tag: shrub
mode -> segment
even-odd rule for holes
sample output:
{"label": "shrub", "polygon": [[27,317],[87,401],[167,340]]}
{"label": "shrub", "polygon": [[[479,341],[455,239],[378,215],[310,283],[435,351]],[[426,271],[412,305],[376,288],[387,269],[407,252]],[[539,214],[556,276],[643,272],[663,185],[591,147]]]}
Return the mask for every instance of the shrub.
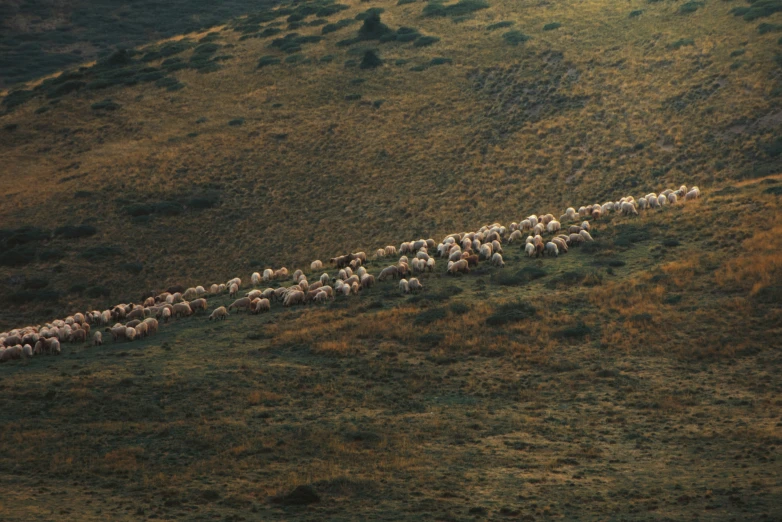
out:
{"label": "shrub", "polygon": [[761,23],[757,28],[758,34],[764,34],[772,32],[777,32],[782,31],[782,25],[766,23]]}
{"label": "shrub", "polygon": [[391,32],[390,28],[381,22],[379,12],[371,12],[365,17],[362,25],[358,32],[358,38],[361,40],[378,40],[385,35]]}
{"label": "shrub", "polygon": [[67,81],[59,85],[52,90],[47,93],[46,97],[50,99],[59,97],[77,91],[86,86],[86,82],[78,80],[74,80],[70,81]]}
{"label": "shrub", "polygon": [[179,83],[177,79],[173,77],[163,77],[155,82],[155,86],[162,88],[168,88],[176,85]]}
{"label": "shrub", "polygon": [[39,252],[38,255],[39,260],[43,262],[50,262],[57,261],[65,257],[65,253],[63,251],[56,249],[47,249]]}
{"label": "shrub", "polygon": [[219,196],[215,194],[209,194],[191,198],[187,203],[187,207],[194,209],[205,209],[212,208],[218,205],[219,201]]}
{"label": "shrub", "polygon": [[747,52],[746,51],[745,49],[740,49],[731,52],[730,57],[735,57],[743,55]]}
{"label": "shrub", "polygon": [[320,7],[314,13],[317,17],[322,18],[328,17],[341,11],[349,9],[349,5],[337,4],[331,4]]}
{"label": "shrub", "polygon": [[485,28],[489,31],[492,31],[498,29],[505,28],[513,26],[516,23],[512,21],[502,21],[490,25]]}
{"label": "shrub", "polygon": [[56,228],[54,232],[54,236],[60,236],[67,239],[72,239],[85,237],[89,237],[96,234],[97,230],[94,226],[88,225],[67,225]]}
{"label": "shrub", "polygon": [[271,65],[276,65],[281,63],[280,58],[273,56],[263,56],[259,61],[256,68],[260,68]]}
{"label": "shrub", "polygon": [[440,41],[440,37],[430,36],[421,36],[416,39],[414,43],[414,47],[424,47],[432,45]]}
{"label": "shrub", "polygon": [[228,125],[231,126],[240,126],[244,124],[246,119],[242,118],[234,118],[236,119],[229,120]]}
{"label": "shrub", "polygon": [[572,287],[575,285],[594,286],[602,283],[602,277],[599,272],[593,271],[588,272],[574,271],[570,271],[560,274],[560,275],[549,280],[546,285],[549,288],[557,288],[563,286],[568,287]]}
{"label": "shrub", "polygon": [[467,304],[462,302],[458,302],[456,303],[452,303],[449,307],[450,311],[454,314],[458,315],[462,315],[470,311],[471,307]]}
{"label": "shrub", "polygon": [[432,323],[438,320],[445,318],[447,314],[445,308],[431,308],[418,313],[415,317],[413,323],[416,325],[427,325]]}
{"label": "shrub", "polygon": [[543,26],[543,30],[546,31],[556,30],[556,29],[560,28],[562,24],[557,22],[553,22],[547,24]]}
{"label": "shrub", "polygon": [[346,19],[342,19],[335,23],[331,23],[323,26],[320,32],[324,35],[335,32],[348,26],[357,23],[356,19],[348,18]]}
{"label": "shrub", "polygon": [[431,59],[428,65],[430,66],[434,66],[446,64],[451,64],[452,62],[453,61],[449,58],[441,57],[436,57],[432,59]]}
{"label": "shrub", "polygon": [[398,6],[405,5],[413,3],[414,3],[418,0],[398,0],[397,4]]}
{"label": "shrub", "polygon": [[503,271],[492,274],[491,279],[492,283],[504,286],[521,286],[535,280],[546,276],[547,272],[541,269],[534,267],[526,267],[513,274],[507,271]]}
{"label": "shrub", "polygon": [[705,2],[697,1],[690,1],[681,5],[679,10],[681,14],[689,14],[695,12],[699,8],[703,6]]}
{"label": "shrub", "polygon": [[555,333],[555,336],[560,338],[571,339],[581,338],[588,335],[592,332],[591,328],[580,322],[575,326],[566,328],[559,330]]}
{"label": "shrub", "polygon": [[425,7],[422,14],[429,17],[462,16],[468,15],[479,10],[485,9],[490,7],[488,3],[483,0],[461,0],[454,4],[444,5],[438,1],[430,1]]}
{"label": "shrub", "polygon": [[432,347],[439,345],[445,338],[445,334],[435,333],[428,333],[418,337],[418,340],[421,344]]}
{"label": "shrub", "polygon": [[629,15],[629,18],[633,18],[638,17],[645,12],[642,10],[633,10],[635,11],[631,11]]}
{"label": "shrub", "polygon": [[379,20],[379,15],[383,13],[386,10],[383,8],[374,7],[356,15],[355,19],[360,21],[365,20],[371,17],[377,16]]}
{"label": "shrub", "polygon": [[777,12],[782,11],[782,1],[778,0],[758,0],[751,2],[753,6],[746,8],[734,8],[734,14],[739,14],[735,12],[738,9],[746,9],[741,14],[746,21],[752,21],[758,18],[769,16]]}
{"label": "shrub", "polygon": [[47,112],[52,108],[49,106],[42,106],[40,107],[33,112],[36,114],[42,114]]}
{"label": "shrub", "polygon": [[694,40],[690,38],[682,38],[668,45],[668,47],[672,49],[677,50],[682,47],[687,46],[693,46],[694,44]]}
{"label": "shrub", "polygon": [[527,302],[517,301],[503,304],[497,307],[492,315],[488,316],[485,321],[488,326],[501,326],[513,322],[517,322],[534,316],[537,310]]}
{"label": "shrub", "polygon": [[345,100],[348,101],[355,101],[361,99],[361,94],[355,93],[353,94],[349,94],[344,97]]}
{"label": "shrub", "polygon": [[675,247],[680,245],[680,243],[677,239],[673,238],[667,238],[662,241],[663,246],[668,247]]}
{"label": "shrub", "polygon": [[0,266],[17,267],[26,265],[32,263],[35,259],[35,250],[28,246],[21,246],[0,253]]}
{"label": "shrub", "polygon": [[371,69],[376,68],[382,66],[383,62],[377,54],[372,50],[368,50],[364,52],[363,57],[359,66],[362,69]]}
{"label": "shrub", "polygon": [[109,99],[107,99],[102,101],[91,104],[91,109],[93,110],[100,111],[98,110],[113,111],[118,110],[121,106],[117,103]]}
{"label": "shrub", "polygon": [[137,261],[135,262],[128,262],[120,264],[119,267],[122,270],[137,276],[139,274],[143,271],[143,264]]}
{"label": "shrub", "polygon": [[531,38],[520,31],[515,30],[507,32],[502,35],[503,39],[509,44],[515,46],[519,45],[524,43]]}
{"label": "shrub", "polygon": [[644,225],[628,224],[624,224],[616,227],[616,236],[614,239],[614,244],[618,246],[627,246],[650,239],[651,235],[651,232],[648,226]]}
{"label": "shrub", "polygon": [[397,29],[397,30],[393,40],[403,43],[411,42],[421,37],[420,33],[416,29],[407,27],[401,27]]}
{"label": "shrub", "polygon": [[118,256],[122,255],[122,250],[118,247],[106,245],[102,245],[89,248],[82,252],[79,257],[80,257],[91,262],[97,262],[106,260]]}

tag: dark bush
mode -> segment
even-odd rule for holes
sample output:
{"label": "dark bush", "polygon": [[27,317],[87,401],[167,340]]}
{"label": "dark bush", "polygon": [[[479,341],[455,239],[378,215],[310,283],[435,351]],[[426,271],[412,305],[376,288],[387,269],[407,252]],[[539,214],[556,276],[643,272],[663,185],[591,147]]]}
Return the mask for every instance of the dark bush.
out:
{"label": "dark bush", "polygon": [[546,276],[547,272],[541,269],[534,267],[525,267],[514,274],[507,271],[500,271],[492,274],[491,279],[492,283],[504,286],[521,286],[527,284],[532,281]]}
{"label": "dark bush", "polygon": [[436,57],[432,59],[431,59],[427,66],[434,66],[446,64],[451,64],[452,62],[453,61],[449,58],[441,57]]}
{"label": "dark bush", "polygon": [[365,51],[359,66],[362,69],[371,69],[376,68],[382,66],[383,62],[374,50],[370,50]]}
{"label": "dark bush", "polygon": [[428,333],[418,337],[418,341],[423,345],[427,346],[432,347],[439,345],[445,338],[445,334],[435,333]]}
{"label": "dark bush", "polygon": [[5,247],[10,248],[20,245],[49,239],[51,235],[49,231],[37,227],[29,226],[25,226],[17,229],[5,230],[0,230],[0,241]]}
{"label": "dark bush", "polygon": [[415,41],[413,45],[415,47],[426,47],[434,44],[440,41],[440,37],[430,36],[419,36]]}
{"label": "dark bush", "polygon": [[120,264],[119,267],[122,270],[134,275],[140,274],[143,270],[143,263],[137,261],[135,262],[128,262]]}
{"label": "dark bush", "polygon": [[427,325],[432,323],[438,320],[445,318],[447,314],[446,309],[442,308],[432,308],[419,312],[415,317],[413,323],[416,325]]}
{"label": "dark bush", "polygon": [[56,249],[47,249],[39,252],[38,255],[39,260],[43,262],[50,262],[57,261],[65,257],[65,253],[63,251]]}
{"label": "dark bush", "polygon": [[86,86],[86,82],[78,80],[73,80],[62,83],[47,93],[46,97],[50,99],[55,98],[69,94],[69,93],[77,91]]}
{"label": "dark bush", "polygon": [[324,35],[334,32],[349,26],[358,22],[355,19],[349,18],[347,19],[342,19],[335,23],[328,24],[322,27],[321,32]]}
{"label": "dark bush", "polygon": [[489,31],[492,31],[498,29],[505,28],[513,26],[516,23],[512,21],[502,21],[490,25],[485,28]]}
{"label": "dark bush", "polygon": [[545,284],[549,288],[556,288],[561,287],[570,288],[575,285],[592,286],[599,285],[602,281],[602,277],[599,272],[592,271],[588,272],[576,271],[569,271],[552,278]]}
{"label": "dark bush", "polygon": [[468,15],[479,10],[485,9],[490,7],[488,3],[482,0],[461,0],[454,4],[445,5],[438,1],[430,1],[425,7],[422,14],[429,17],[462,16]]}
{"label": "dark bush", "polygon": [[44,288],[49,285],[49,281],[45,279],[39,278],[31,278],[24,281],[23,286],[24,289],[37,290]]}
{"label": "dark bush", "polygon": [[42,114],[47,112],[52,108],[49,106],[42,106],[40,107],[33,112],[36,114]]}
{"label": "dark bush", "polygon": [[96,234],[97,230],[94,226],[88,225],[65,225],[55,229],[54,235],[68,239],[74,239],[78,238],[89,237]]}
{"label": "dark bush", "polygon": [[114,111],[120,108],[120,104],[108,99],[102,101],[91,104],[91,110],[97,110]]}
{"label": "dark bush", "polygon": [[361,94],[355,93],[353,94],[349,94],[344,97],[345,100],[348,101],[355,101],[361,99]]}
{"label": "dark bush", "polygon": [[118,49],[111,54],[103,63],[109,67],[118,67],[127,65],[131,63],[132,59],[127,49]]}
{"label": "dark bush", "polygon": [[616,226],[616,235],[613,242],[618,246],[626,246],[647,240],[651,238],[651,232],[648,226],[644,225],[630,224],[624,224]]}
{"label": "dark bush", "polygon": [[773,187],[769,187],[763,190],[762,194],[774,195],[778,196],[782,195],[782,186],[777,186]]}
{"label": "dark bush", "polygon": [[180,215],[183,211],[183,207],[179,204],[174,202],[168,201],[160,201],[162,202],[155,203],[153,208],[155,213],[165,216],[173,216]]}
{"label": "dark bush", "polygon": [[735,8],[732,10],[733,14],[743,16],[746,21],[752,21],[758,18],[769,16],[777,12],[782,11],[782,1],[778,0],[757,0],[751,3],[751,7],[745,7]]}
{"label": "dark bush", "polygon": [[118,256],[122,255],[122,251],[119,247],[104,245],[89,248],[82,252],[79,257],[92,262],[97,262],[106,260]]}
{"label": "dark bush", "polygon": [[391,32],[390,28],[381,22],[379,12],[371,12],[365,17],[362,25],[358,32],[358,38],[361,40],[378,40],[385,35]]}
{"label": "dark bush", "polygon": [[503,39],[509,44],[514,46],[525,43],[527,41],[531,38],[520,31],[515,30],[507,32],[502,35]]}
{"label": "dark bush", "polygon": [[320,7],[316,10],[314,14],[319,18],[323,18],[331,16],[341,11],[349,9],[349,5],[337,4],[331,4]]}
{"label": "dark bush", "polygon": [[668,47],[672,49],[677,50],[682,47],[687,46],[693,46],[694,44],[694,40],[690,38],[682,38],[668,45]]}
{"label": "dark bush", "polygon": [[208,194],[199,196],[190,199],[187,204],[188,207],[194,209],[205,209],[212,208],[218,205],[219,201],[219,196],[215,194]]}
{"label": "dark bush", "polygon": [[273,56],[263,56],[259,61],[256,68],[260,68],[271,65],[276,65],[281,63],[280,58]]}
{"label": "dark bush", "polygon": [[680,243],[677,239],[673,238],[667,238],[662,241],[663,246],[668,247],[675,247],[680,245]]}
{"label": "dark bush", "polygon": [[553,22],[547,24],[543,26],[543,30],[546,31],[556,30],[556,29],[560,28],[562,24],[557,22]]}
{"label": "dark bush", "polygon": [[236,118],[231,120],[228,123],[229,126],[240,126],[244,124],[246,119],[242,118]]}
{"label": "dark bush", "polygon": [[629,15],[629,18],[633,18],[638,17],[643,14],[644,11],[642,10],[633,10],[635,11],[631,11]]}
{"label": "dark bush", "polygon": [[110,297],[111,292],[109,288],[102,286],[94,286],[89,288],[86,292],[88,297],[93,298]]}
{"label": "dark bush", "polygon": [[20,246],[0,253],[0,266],[17,267],[26,265],[32,263],[35,259],[35,250],[30,246]]}
{"label": "dark bush", "polygon": [[458,315],[462,315],[470,311],[471,307],[467,304],[462,302],[452,303],[449,307],[450,311],[454,314]]}
{"label": "dark bush", "polygon": [[492,315],[488,316],[485,321],[487,325],[494,326],[501,326],[513,322],[517,322],[534,316],[537,310],[527,302],[518,301],[503,304],[497,307]]}
{"label": "dark bush", "polygon": [[694,12],[705,4],[701,1],[688,1],[680,6],[679,10],[681,14],[689,14]]}
{"label": "dark bush", "polygon": [[580,322],[575,326],[566,328],[559,330],[555,333],[555,336],[561,338],[570,339],[581,338],[591,333],[592,329],[584,324]]}
{"label": "dark bush", "polygon": [[386,10],[383,8],[374,7],[356,15],[354,19],[361,21],[374,16],[379,16]]}

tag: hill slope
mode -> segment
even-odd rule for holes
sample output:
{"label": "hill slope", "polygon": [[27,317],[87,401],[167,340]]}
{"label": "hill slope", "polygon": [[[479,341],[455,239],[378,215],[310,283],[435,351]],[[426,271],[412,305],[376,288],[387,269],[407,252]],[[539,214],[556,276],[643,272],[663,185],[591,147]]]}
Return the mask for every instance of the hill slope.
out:
{"label": "hill slope", "polygon": [[[11,327],[30,315],[106,305],[174,284],[190,285],[224,280],[251,267],[303,265],[353,249],[371,249],[409,237],[436,237],[483,222],[519,220],[522,214],[617,197],[631,188],[641,193],[679,182],[719,188],[725,182],[779,172],[779,131],[777,37],[730,13],[731,4],[709,3],[686,15],[676,3],[621,5],[597,1],[546,5],[492,2],[489,6],[454,16],[424,16],[424,4],[365,3],[317,4],[312,9],[288,8],[281,17],[265,12],[232,23],[210,36],[196,35],[46,83],[36,91],[12,93],[4,102],[15,109],[1,117],[0,159],[9,174],[0,181],[4,255],[12,246],[19,251],[0,260],[4,296],[19,294],[13,307],[5,307],[0,324]],[[380,22],[394,32],[395,41],[368,40],[345,45],[358,36],[364,12],[371,6],[383,9]],[[47,239],[59,226],[85,224],[96,228],[90,237]],[[23,292],[25,277],[49,283],[38,302]],[[358,67],[366,49],[375,48],[385,65],[368,71]],[[43,234],[15,234],[25,226],[42,229]],[[544,30],[553,21],[562,26]]]}

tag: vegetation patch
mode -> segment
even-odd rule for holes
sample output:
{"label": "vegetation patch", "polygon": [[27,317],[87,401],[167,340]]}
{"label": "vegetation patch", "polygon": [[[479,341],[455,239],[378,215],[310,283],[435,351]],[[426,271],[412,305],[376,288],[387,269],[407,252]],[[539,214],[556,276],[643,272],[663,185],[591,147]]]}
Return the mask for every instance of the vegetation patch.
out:
{"label": "vegetation patch", "polygon": [[490,7],[488,3],[482,0],[462,0],[453,4],[445,4],[439,1],[430,1],[424,8],[422,14],[428,17],[456,17],[468,15],[480,10],[486,9]]}
{"label": "vegetation patch", "polygon": [[425,47],[430,46],[440,41],[440,37],[430,36],[419,36],[414,42],[413,47]]}
{"label": "vegetation patch", "polygon": [[526,35],[520,31],[514,30],[504,33],[502,36],[506,43],[515,46],[522,44],[526,42],[532,38]]}
{"label": "vegetation patch", "polygon": [[447,316],[447,312],[445,308],[431,308],[418,313],[415,317],[413,321],[414,325],[422,325],[420,326],[428,325],[436,321],[443,319]]}
{"label": "vegetation patch", "polygon": [[361,62],[359,66],[362,69],[373,69],[382,66],[383,62],[381,58],[377,55],[375,51],[371,50],[366,50],[362,58]]}
{"label": "vegetation patch", "polygon": [[281,63],[281,58],[274,56],[268,55],[260,58],[257,65],[257,68],[261,68],[272,65],[276,65]]}
{"label": "vegetation patch", "polygon": [[110,99],[105,99],[105,100],[91,104],[91,109],[95,111],[114,111],[118,110],[121,106],[120,104],[115,102]]}
{"label": "vegetation patch", "polygon": [[67,225],[56,228],[54,232],[55,236],[69,239],[73,239],[93,236],[97,233],[97,229],[93,226],[89,225]]}
{"label": "vegetation patch", "polygon": [[542,269],[534,267],[525,267],[515,273],[511,273],[507,271],[499,271],[491,275],[492,283],[503,286],[520,286],[525,285],[537,279],[539,279],[548,275],[546,271]]}
{"label": "vegetation patch", "polygon": [[642,10],[634,10],[629,13],[629,18],[633,18],[638,17],[642,15],[644,11]]}
{"label": "vegetation patch", "polygon": [[676,50],[680,49],[682,47],[690,46],[694,46],[694,40],[690,38],[683,38],[668,44],[668,48]]}
{"label": "vegetation patch", "polygon": [[499,305],[492,314],[486,318],[485,323],[490,326],[501,326],[509,323],[521,321],[533,317],[536,313],[536,309],[529,303],[521,301],[516,301]]}
{"label": "vegetation patch", "polygon": [[98,262],[107,260],[122,255],[123,251],[119,247],[108,245],[102,245],[85,249],[80,255],[81,258],[92,262]]}
{"label": "vegetation patch", "polygon": [[744,6],[734,8],[730,11],[736,16],[742,16],[747,21],[752,21],[759,18],[771,16],[773,14],[782,11],[782,0],[757,0],[753,2],[750,1],[751,6],[745,7]]}
{"label": "vegetation patch", "polygon": [[487,26],[487,31],[493,31],[498,29],[507,28],[512,26],[516,23],[513,21],[501,21]]}
{"label": "vegetation patch", "polygon": [[567,339],[580,339],[592,333],[592,329],[588,326],[583,323],[579,322],[577,325],[559,330],[555,332],[555,336],[560,338]]}
{"label": "vegetation patch", "polygon": [[562,24],[558,22],[553,22],[547,24],[543,26],[543,30],[546,31],[556,30],[556,29],[560,28]]}
{"label": "vegetation patch", "polygon": [[354,18],[347,18],[338,21],[334,23],[327,24],[322,27],[321,32],[324,35],[332,33],[349,26],[358,23]]}
{"label": "vegetation patch", "polygon": [[688,14],[692,13],[696,11],[701,7],[705,5],[703,1],[688,1],[680,6],[679,11],[682,14]]}

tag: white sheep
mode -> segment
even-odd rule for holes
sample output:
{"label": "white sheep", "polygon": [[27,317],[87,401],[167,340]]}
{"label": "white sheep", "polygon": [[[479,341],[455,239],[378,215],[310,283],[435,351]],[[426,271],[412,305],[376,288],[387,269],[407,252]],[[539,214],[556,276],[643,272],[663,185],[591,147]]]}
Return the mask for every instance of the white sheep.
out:
{"label": "white sheep", "polygon": [[210,316],[208,320],[224,320],[229,314],[225,306],[222,306],[215,309]]}
{"label": "white sheep", "polygon": [[579,234],[583,239],[585,241],[593,241],[593,239],[589,232],[585,230],[582,230]]}
{"label": "white sheep", "polygon": [[409,284],[407,280],[402,278],[399,282],[399,288],[401,293],[406,294],[410,292]]}
{"label": "white sheep", "polygon": [[676,204],[678,200],[677,194],[673,192],[668,195],[668,200],[669,204]]}
{"label": "white sheep", "polygon": [[324,272],[320,277],[319,280],[322,283],[320,284],[326,285],[330,280],[329,274]]}
{"label": "white sheep", "polygon": [[263,271],[262,277],[262,281],[265,282],[269,282],[274,276],[274,272],[272,269],[268,268]]}
{"label": "white sheep", "polygon": [[499,253],[495,253],[492,255],[491,262],[492,264],[501,268],[504,267],[504,262],[501,254]]}
{"label": "white sheep", "polygon": [[316,260],[312,262],[310,267],[312,272],[320,270],[323,268],[323,264],[321,260]]}
{"label": "white sheep", "polygon": [[557,232],[561,229],[561,225],[560,221],[552,220],[547,223],[546,227],[547,233],[552,234]]}
{"label": "white sheep", "polygon": [[426,263],[426,268],[429,272],[433,272],[435,267],[435,260],[434,258],[430,258]]}
{"label": "white sheep", "polygon": [[536,249],[535,245],[531,242],[530,242],[525,245],[525,252],[528,257],[535,257],[536,253]]}
{"label": "white sheep", "polygon": [[558,248],[556,244],[552,242],[549,242],[545,244],[545,251],[544,249],[545,254],[551,256],[558,257],[559,253],[559,252]]}
{"label": "white sheep", "polygon": [[423,290],[423,286],[421,282],[416,278],[411,278],[408,282],[408,287],[410,292],[415,293],[421,290]]}

